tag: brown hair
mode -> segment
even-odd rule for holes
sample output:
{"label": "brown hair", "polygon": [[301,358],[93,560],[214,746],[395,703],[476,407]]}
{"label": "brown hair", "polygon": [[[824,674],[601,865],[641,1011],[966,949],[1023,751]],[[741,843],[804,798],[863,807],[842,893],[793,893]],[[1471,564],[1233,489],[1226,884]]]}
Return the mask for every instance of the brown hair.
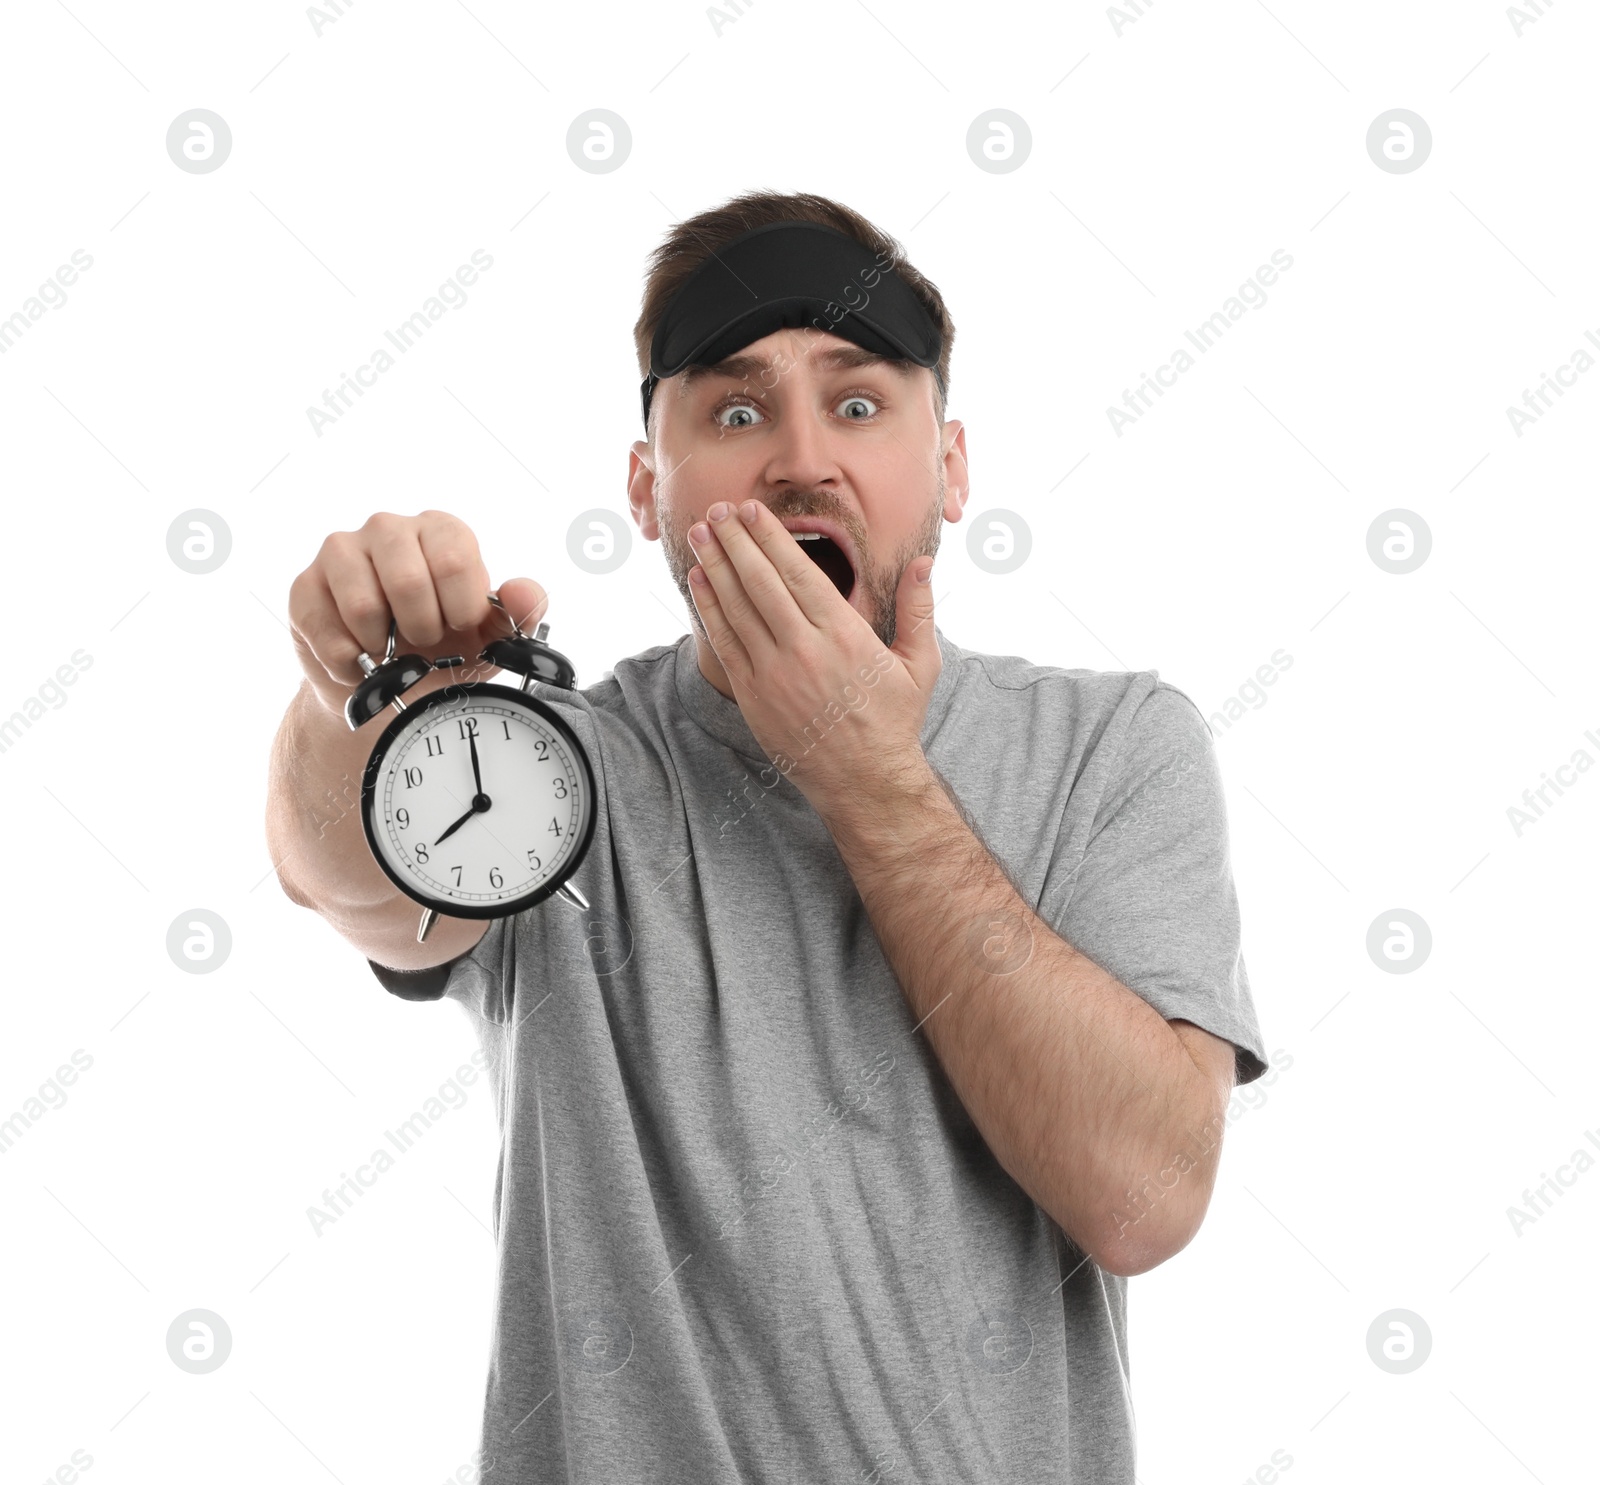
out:
{"label": "brown hair", "polygon": [[[651,340],[668,303],[691,274],[716,250],[751,229],[782,221],[812,221],[832,228],[873,249],[880,263],[888,262],[929,313],[940,334],[941,348],[934,390],[937,418],[943,422],[950,376],[949,363],[956,330],[938,288],[907,261],[899,243],[860,214],[841,203],[815,194],[757,190],[738,195],[718,206],[675,224],[650,256],[640,313],[633,330],[640,376],[649,373]],[[911,362],[896,362],[908,368]]]}

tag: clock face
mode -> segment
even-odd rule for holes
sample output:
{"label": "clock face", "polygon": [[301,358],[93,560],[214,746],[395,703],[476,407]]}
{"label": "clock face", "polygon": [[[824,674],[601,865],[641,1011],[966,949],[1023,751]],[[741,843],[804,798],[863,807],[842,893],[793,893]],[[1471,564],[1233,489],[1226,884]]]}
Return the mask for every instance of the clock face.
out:
{"label": "clock face", "polygon": [[588,843],[594,820],[593,779],[586,756],[562,721],[536,700],[508,687],[479,683],[434,693],[395,717],[375,747],[363,785],[363,815],[370,847],[391,880],[411,897],[451,916],[492,918],[516,912],[554,891]]}

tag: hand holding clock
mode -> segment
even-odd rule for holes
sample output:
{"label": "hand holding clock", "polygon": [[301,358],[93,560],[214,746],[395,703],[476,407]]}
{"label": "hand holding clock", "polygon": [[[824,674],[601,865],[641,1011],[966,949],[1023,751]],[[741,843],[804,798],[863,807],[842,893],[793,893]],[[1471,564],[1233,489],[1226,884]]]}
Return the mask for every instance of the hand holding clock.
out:
{"label": "hand holding clock", "polygon": [[[461,654],[470,658],[452,673],[440,670],[418,684],[418,696],[458,681],[489,678],[494,668],[472,660],[486,644],[505,635],[506,620],[489,602],[490,583],[474,533],[457,516],[429,509],[411,517],[385,512],[373,513],[357,531],[334,532],[325,539],[314,561],[292,581],[289,598],[289,622],[295,650],[310,687],[327,711],[341,716],[346,699],[363,677],[356,655],[384,653],[392,614],[398,628],[398,649],[434,655]],[[503,582],[497,596],[522,629],[531,631],[543,616],[549,600],[543,587],[528,577]]]}

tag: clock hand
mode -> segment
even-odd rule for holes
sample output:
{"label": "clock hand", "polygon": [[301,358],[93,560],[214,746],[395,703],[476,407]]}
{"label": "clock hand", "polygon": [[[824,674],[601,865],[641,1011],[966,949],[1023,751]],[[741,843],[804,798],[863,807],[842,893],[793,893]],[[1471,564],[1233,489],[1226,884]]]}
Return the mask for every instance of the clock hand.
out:
{"label": "clock hand", "polygon": [[437,845],[461,828],[473,814],[487,811],[491,802],[488,796],[483,793],[480,768],[475,739],[475,732],[469,732],[469,745],[473,768],[476,793],[467,812],[450,826],[445,831],[434,844]]}
{"label": "clock hand", "polygon": [[461,828],[475,813],[480,812],[475,808],[469,808],[467,812],[446,829],[434,844],[436,846]]}

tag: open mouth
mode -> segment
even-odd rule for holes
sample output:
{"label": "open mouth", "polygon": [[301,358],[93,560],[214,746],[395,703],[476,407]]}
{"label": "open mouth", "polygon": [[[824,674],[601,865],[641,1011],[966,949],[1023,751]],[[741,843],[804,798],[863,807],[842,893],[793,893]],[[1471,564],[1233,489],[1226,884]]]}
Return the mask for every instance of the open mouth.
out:
{"label": "open mouth", "polygon": [[829,578],[841,595],[848,599],[854,587],[855,575],[846,555],[833,539],[822,533],[795,532],[791,534],[804,550]]}

